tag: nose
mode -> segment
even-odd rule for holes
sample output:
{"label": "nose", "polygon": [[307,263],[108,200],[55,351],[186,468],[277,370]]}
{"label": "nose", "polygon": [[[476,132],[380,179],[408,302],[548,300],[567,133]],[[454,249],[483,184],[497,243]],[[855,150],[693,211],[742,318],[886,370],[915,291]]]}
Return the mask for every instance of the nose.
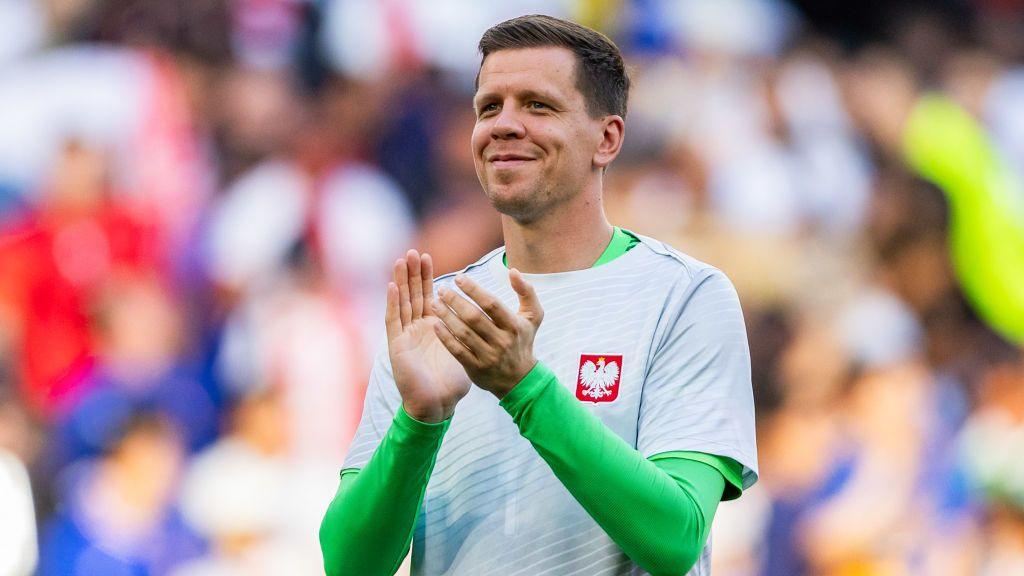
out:
{"label": "nose", "polygon": [[525,128],[514,105],[505,105],[501,110],[496,117],[491,127],[491,139],[497,139],[523,138],[525,134]]}

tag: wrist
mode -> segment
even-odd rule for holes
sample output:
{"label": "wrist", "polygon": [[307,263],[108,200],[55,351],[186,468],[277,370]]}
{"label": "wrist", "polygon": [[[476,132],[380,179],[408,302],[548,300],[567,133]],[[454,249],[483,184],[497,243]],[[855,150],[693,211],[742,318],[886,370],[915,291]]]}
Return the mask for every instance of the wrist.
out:
{"label": "wrist", "polygon": [[535,368],[539,364],[535,358],[531,358],[529,362],[525,363],[525,369],[520,369],[510,378],[499,386],[494,387],[489,391],[497,397],[499,401],[501,400],[524,380]]}
{"label": "wrist", "polygon": [[541,386],[542,388],[545,381],[551,379],[557,379],[552,371],[543,363],[539,361],[535,361],[530,368],[516,383],[502,394],[499,398],[500,405],[505,406],[510,403],[519,403],[523,397],[528,396],[533,397]]}
{"label": "wrist", "polygon": [[451,423],[451,419],[434,423],[417,420],[406,412],[403,406],[400,406],[392,421],[392,425],[388,432],[388,436],[392,444],[417,451],[424,446],[434,446],[439,439],[444,436]]}
{"label": "wrist", "polygon": [[403,401],[402,408],[407,415],[414,420],[426,424],[437,424],[446,421],[452,417],[454,410],[454,405],[446,407],[444,406],[423,406]]}

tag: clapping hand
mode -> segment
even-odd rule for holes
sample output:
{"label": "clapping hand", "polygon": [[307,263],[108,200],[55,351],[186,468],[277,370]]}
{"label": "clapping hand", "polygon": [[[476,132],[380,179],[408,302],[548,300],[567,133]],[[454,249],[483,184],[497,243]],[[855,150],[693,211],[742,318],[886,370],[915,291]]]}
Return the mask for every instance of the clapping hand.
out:
{"label": "clapping hand", "polygon": [[405,257],[396,261],[394,268],[394,281],[388,284],[386,314],[385,318],[389,356],[396,385],[401,395],[404,409],[412,418],[425,422],[441,422],[451,416],[458,401],[467,394],[471,383],[466,372],[437,336],[437,326],[443,328],[439,319],[433,315],[433,270],[430,256],[411,249]]}
{"label": "clapping hand", "polygon": [[434,331],[447,350],[462,366],[475,384],[502,399],[537,363],[533,353],[533,342],[545,314],[535,291],[515,268],[510,273],[510,282],[519,299],[519,310],[515,314],[466,275],[456,276],[456,283],[472,302],[452,290],[440,289],[437,297],[433,302],[433,313],[441,320],[433,325]]}

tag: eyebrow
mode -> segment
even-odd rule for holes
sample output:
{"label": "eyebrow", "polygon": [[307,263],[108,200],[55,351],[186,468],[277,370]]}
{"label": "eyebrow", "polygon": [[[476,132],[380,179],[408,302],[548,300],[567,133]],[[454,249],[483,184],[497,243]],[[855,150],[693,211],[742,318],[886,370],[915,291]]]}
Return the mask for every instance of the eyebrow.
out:
{"label": "eyebrow", "polygon": [[[514,93],[515,97],[523,101],[538,100],[555,103],[561,107],[564,100],[553,93],[530,89],[524,89]],[[481,102],[489,101],[498,98],[497,93],[493,92],[482,92],[473,97],[473,104],[475,109]]]}

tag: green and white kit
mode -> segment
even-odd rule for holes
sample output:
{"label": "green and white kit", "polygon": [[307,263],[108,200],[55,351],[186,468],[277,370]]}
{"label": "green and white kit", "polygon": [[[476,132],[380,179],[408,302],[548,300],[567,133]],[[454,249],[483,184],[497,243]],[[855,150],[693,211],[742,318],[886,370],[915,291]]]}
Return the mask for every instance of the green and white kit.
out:
{"label": "green and white kit", "polygon": [[[607,250],[591,269],[559,273],[522,275],[536,290],[546,315],[533,344],[538,364],[500,403],[493,395],[473,386],[450,420],[437,424],[420,423],[404,413],[385,349],[376,355],[360,425],[343,467],[340,487],[320,529],[327,573],[393,574],[412,543],[412,573],[426,575],[625,575],[682,573],[698,576],[710,574],[710,525],[719,499],[733,499],[757,480],[754,414],[746,333],[736,292],[723,273],[652,239],[617,229]],[[509,283],[503,249],[497,249],[462,271],[514,311],[519,302]],[[458,291],[451,274],[435,282]]]}

